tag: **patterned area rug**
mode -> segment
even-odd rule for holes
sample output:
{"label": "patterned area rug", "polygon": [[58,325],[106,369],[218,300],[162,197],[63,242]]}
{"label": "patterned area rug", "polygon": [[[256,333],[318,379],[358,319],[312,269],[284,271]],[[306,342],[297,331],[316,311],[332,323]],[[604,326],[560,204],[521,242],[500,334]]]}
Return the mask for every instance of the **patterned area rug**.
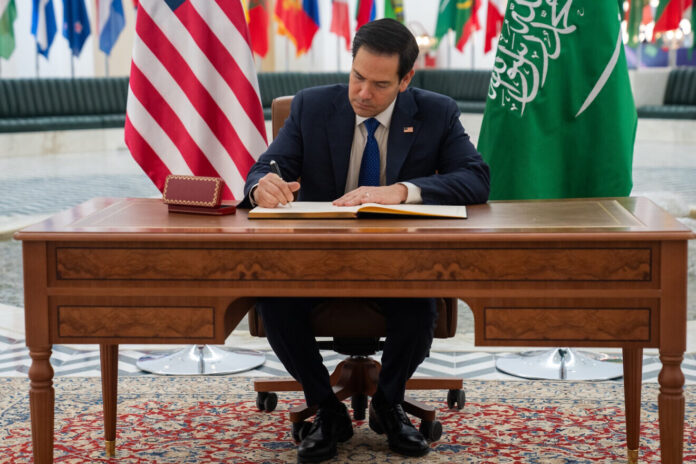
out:
{"label": "patterned area rug", "polygon": [[[277,463],[296,462],[296,446],[292,440],[286,413],[289,406],[303,402],[298,393],[281,393],[277,409],[271,413],[257,411],[251,379],[238,377],[134,378],[119,379],[117,459],[104,458],[100,384],[98,378],[56,378],[55,462],[60,463]],[[430,454],[425,458],[407,459],[389,452],[385,438],[372,432],[365,421],[354,421],[355,435],[349,442],[339,445],[339,456],[332,462],[355,463],[410,463],[421,462],[444,463],[626,463],[622,383],[483,381],[465,381],[467,403],[462,411],[448,410],[444,402],[446,392],[418,391],[412,396],[437,406],[444,431],[441,439],[432,445]],[[32,463],[27,379],[0,378],[0,463]],[[659,462],[659,433],[656,401],[658,386],[644,384],[642,401],[641,462]],[[686,391],[685,462],[696,462],[696,388],[689,386]]]}

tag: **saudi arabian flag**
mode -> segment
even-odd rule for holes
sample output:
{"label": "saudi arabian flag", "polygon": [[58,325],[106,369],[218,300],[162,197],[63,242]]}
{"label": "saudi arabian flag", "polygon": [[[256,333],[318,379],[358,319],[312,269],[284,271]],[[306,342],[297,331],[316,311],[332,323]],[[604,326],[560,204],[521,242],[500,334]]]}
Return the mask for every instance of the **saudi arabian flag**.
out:
{"label": "saudi arabian flag", "polygon": [[632,188],[631,171],[637,116],[629,81],[621,34],[617,4],[612,1],[584,0],[560,0],[553,2],[509,0],[493,69],[478,147],[491,169],[491,200],[584,197],[627,196]]}
{"label": "saudi arabian flag", "polygon": [[10,57],[15,47],[14,32],[14,28],[13,24],[16,18],[16,11],[15,0],[0,0],[0,57],[7,59]]}

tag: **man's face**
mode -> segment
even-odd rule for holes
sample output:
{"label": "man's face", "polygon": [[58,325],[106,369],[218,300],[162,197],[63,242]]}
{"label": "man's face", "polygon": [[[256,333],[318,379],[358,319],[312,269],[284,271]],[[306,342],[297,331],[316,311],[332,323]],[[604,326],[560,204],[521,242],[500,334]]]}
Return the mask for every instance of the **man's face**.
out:
{"label": "man's face", "polygon": [[349,81],[349,98],[351,106],[357,115],[369,118],[377,115],[387,108],[396,97],[398,93],[406,90],[414,72],[413,70],[406,74],[403,79],[399,80],[398,76],[399,54],[389,55],[373,54],[364,47],[360,47],[353,61]]}

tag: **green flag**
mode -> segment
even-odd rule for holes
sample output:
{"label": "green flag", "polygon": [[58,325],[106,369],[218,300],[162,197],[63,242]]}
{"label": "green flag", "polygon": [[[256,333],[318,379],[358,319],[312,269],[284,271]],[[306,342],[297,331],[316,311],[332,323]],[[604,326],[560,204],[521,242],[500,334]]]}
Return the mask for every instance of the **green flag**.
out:
{"label": "green flag", "polygon": [[692,5],[691,14],[692,36],[692,50],[696,50],[696,2],[693,2]]}
{"label": "green flag", "polygon": [[464,27],[466,23],[471,17],[474,0],[441,0],[438,9],[438,14],[435,32],[435,38],[439,40],[451,29],[456,33],[455,44],[458,44],[464,32]]}
{"label": "green flag", "polygon": [[637,45],[639,42],[639,32],[643,17],[644,9],[649,0],[630,0],[629,7],[627,25],[627,30],[629,38],[628,41],[628,45],[633,46]]}
{"label": "green flag", "polygon": [[492,74],[478,148],[491,168],[491,200],[618,196],[628,196],[632,187],[632,158],[637,118],[629,81],[616,3],[596,0],[560,0],[556,2],[539,2],[533,7],[526,1],[510,0],[504,23]]}
{"label": "green flag", "polygon": [[404,24],[404,15],[403,0],[385,0],[384,4],[385,18],[391,18],[396,20]]}
{"label": "green flag", "polygon": [[9,0],[9,4],[7,1],[0,0],[0,57],[7,59],[10,57],[15,48],[14,31],[13,24],[16,18],[16,11],[15,0]]}

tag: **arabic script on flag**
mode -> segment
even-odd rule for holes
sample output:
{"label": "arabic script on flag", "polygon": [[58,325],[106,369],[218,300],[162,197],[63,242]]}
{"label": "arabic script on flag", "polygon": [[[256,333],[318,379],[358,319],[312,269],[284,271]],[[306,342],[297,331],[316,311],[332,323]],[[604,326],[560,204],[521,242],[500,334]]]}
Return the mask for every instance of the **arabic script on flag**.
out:
{"label": "arabic script on flag", "polygon": [[568,25],[570,15],[584,15],[583,9],[572,9],[573,0],[568,0],[561,6],[562,1],[540,0],[529,1],[523,0],[512,0],[509,5],[510,12],[504,21],[490,84],[488,97],[519,116],[523,115],[527,104],[534,100],[545,83],[549,65],[560,56],[562,48],[562,38],[576,31],[576,25]]}

